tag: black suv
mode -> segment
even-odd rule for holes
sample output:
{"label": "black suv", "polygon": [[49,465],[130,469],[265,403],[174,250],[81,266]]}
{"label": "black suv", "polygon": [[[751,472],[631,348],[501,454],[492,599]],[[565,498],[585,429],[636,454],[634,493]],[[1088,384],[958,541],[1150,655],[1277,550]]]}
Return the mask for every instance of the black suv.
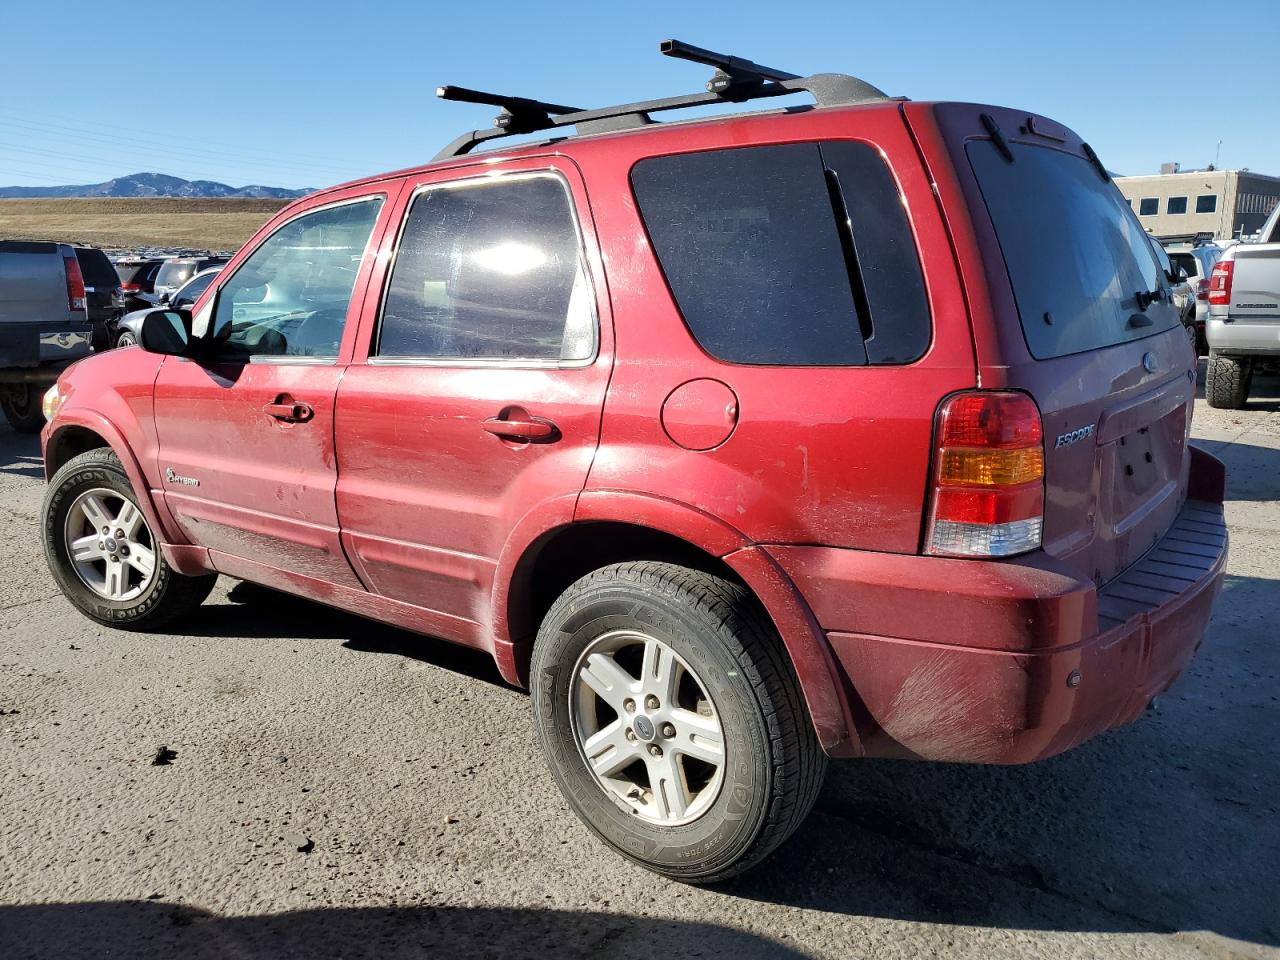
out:
{"label": "black suv", "polygon": [[108,349],[114,341],[113,321],[121,312],[120,298],[122,283],[117,271],[105,253],[99,248],[87,246],[75,246],[74,250],[84,279],[87,316],[91,326],[91,346],[95,351]]}

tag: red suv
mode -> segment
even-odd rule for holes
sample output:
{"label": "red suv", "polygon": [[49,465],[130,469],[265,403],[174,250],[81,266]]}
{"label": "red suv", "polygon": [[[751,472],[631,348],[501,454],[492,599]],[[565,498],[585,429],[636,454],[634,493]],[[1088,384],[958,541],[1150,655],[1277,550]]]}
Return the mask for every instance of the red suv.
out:
{"label": "red suv", "polygon": [[[137,347],[85,359],[46,395],[44,540],[50,567],[68,598],[95,621],[151,631],[198,606],[219,574],[246,579],[493,654],[504,679],[531,688],[534,723],[552,774],[583,821],[621,854],[668,876],[705,883],[758,863],[806,817],[830,755],[1017,764],[1053,755],[1134,718],[1179,675],[1202,640],[1227,554],[1221,463],[1188,445],[1196,362],[1146,235],[1090,147],[1064,126],[1022,110],[892,99],[853,77],[792,75],[669,41],[667,51],[718,66],[707,93],[593,111],[444,87],[443,96],[502,106],[497,127],[463,136],[431,164],[314,193],[285,208],[243,248],[191,310],[149,313]],[[805,91],[815,106],[658,124],[656,111]],[[553,139],[467,156],[482,141],[542,130]]]}

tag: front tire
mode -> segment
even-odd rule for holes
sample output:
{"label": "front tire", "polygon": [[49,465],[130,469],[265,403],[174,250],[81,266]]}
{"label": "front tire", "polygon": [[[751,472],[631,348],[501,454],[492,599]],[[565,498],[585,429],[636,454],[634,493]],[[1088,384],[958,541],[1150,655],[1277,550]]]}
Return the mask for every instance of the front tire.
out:
{"label": "front tire", "polygon": [[1206,370],[1205,393],[1206,399],[1210,407],[1222,409],[1240,409],[1245,406],[1251,387],[1253,368],[1252,361],[1236,357],[1222,356],[1210,351]]}
{"label": "front tire", "polygon": [[16,432],[26,434],[39,434],[45,423],[42,410],[42,396],[38,389],[30,384],[16,384],[0,392],[0,405],[9,424]]}
{"label": "front tire", "polygon": [[160,545],[139,508],[137,498],[116,455],[108,448],[96,448],[73,458],[55,473],[44,499],[42,517],[44,549],[50,570],[66,598],[89,618],[106,625],[136,631],[150,631],[165,626],[198,607],[209,594],[217,578],[216,574],[196,576],[178,575],[165,561]]}
{"label": "front tire", "polygon": [[540,627],[531,662],[534,717],[543,752],[561,791],[582,821],[617,852],[652,871],[686,882],[711,883],[742,873],[768,856],[799,826],[815,802],[827,766],[789,659],[765,611],[742,586],[715,575],[662,562],[640,561],[604,567],[575,582],[553,605]]}

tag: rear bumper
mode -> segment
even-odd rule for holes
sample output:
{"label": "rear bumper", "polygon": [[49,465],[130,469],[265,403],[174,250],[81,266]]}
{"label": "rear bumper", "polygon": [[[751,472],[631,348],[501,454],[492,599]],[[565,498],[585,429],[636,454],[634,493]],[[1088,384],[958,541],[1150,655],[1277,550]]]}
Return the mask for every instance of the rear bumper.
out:
{"label": "rear bumper", "polygon": [[1206,339],[1211,349],[1218,353],[1229,355],[1263,354],[1280,356],[1280,320],[1225,320],[1220,317],[1210,316],[1205,325]]}
{"label": "rear bumper", "polygon": [[870,566],[857,551],[804,547],[775,547],[775,556],[809,601],[829,640],[851,692],[857,737],[867,755],[947,761],[1013,764],[1033,761],[1060,753],[1103,731],[1130,722],[1179,676],[1200,644],[1222,581],[1228,537],[1221,504],[1221,464],[1196,450],[1191,494],[1210,498],[1188,501],[1165,536],[1137,563],[1101,589],[1066,572],[1042,553],[1004,563],[879,555]]}

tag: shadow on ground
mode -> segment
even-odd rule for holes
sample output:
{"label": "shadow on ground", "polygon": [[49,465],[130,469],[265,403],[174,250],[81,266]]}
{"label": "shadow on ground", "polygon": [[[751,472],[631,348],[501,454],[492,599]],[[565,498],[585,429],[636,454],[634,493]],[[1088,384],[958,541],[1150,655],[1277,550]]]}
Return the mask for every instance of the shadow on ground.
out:
{"label": "shadow on ground", "polygon": [[1280,580],[1228,575],[1204,649],[1156,710],[1059,757],[1028,766],[1004,767],[865,760],[833,764],[816,810],[794,840],[764,869],[733,882],[726,891],[749,898],[838,913],[1014,929],[1169,933],[1204,930],[1269,946],[1280,946],[1280,829],[1280,759],[1275,748],[1280,722],[1280,646],[1274,642],[1274,611],[1280,608]]}
{"label": "shadow on ground", "polygon": [[19,477],[26,477],[40,480],[44,479],[43,462],[38,435],[16,434],[0,419],[0,434],[3,438],[3,444],[0,448],[0,474]]}
{"label": "shadow on ground", "polygon": [[173,631],[188,636],[309,640],[342,639],[344,647],[355,652],[402,656],[468,676],[487,683],[505,686],[492,657],[487,653],[395,628],[266,587],[243,581],[236,583],[226,594],[230,603],[206,602],[195,615],[174,626]]}
{"label": "shadow on ground", "polygon": [[590,958],[619,951],[616,942],[635,944],[635,957],[723,957],[738,960],[786,960],[803,956],[776,941],[719,925],[670,921],[616,914],[485,908],[414,907],[322,909],[250,917],[222,918],[194,908],[155,901],[121,901],[0,907],[0,955],[10,960],[115,956],[193,960],[232,958],[239,960],[310,960],[321,957],[376,957],[380,960],[440,958]]}

